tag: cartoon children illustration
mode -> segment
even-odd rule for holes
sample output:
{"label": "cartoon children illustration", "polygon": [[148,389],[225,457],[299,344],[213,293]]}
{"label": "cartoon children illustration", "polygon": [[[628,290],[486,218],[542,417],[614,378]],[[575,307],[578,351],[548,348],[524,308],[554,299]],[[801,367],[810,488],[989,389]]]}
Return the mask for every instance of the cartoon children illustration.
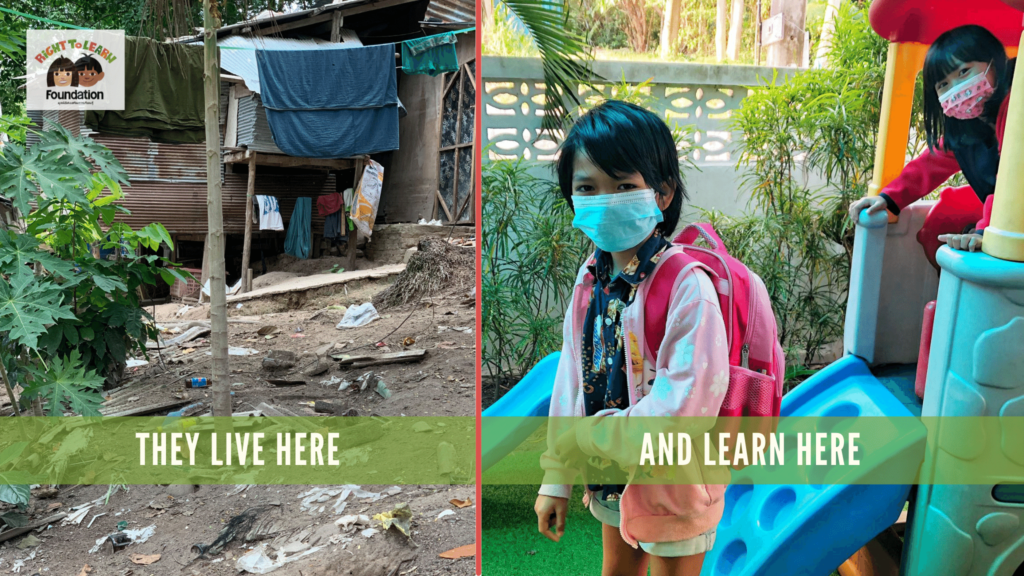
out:
{"label": "cartoon children illustration", "polygon": [[78,86],[78,78],[75,66],[71,60],[64,57],[60,57],[53,62],[48,71],[47,76],[47,86],[52,87],[56,86],[59,87]]}
{"label": "cartoon children illustration", "polygon": [[86,55],[76,61],[75,66],[77,73],[78,85],[89,88],[103,80],[104,74],[100,63],[90,55]]}

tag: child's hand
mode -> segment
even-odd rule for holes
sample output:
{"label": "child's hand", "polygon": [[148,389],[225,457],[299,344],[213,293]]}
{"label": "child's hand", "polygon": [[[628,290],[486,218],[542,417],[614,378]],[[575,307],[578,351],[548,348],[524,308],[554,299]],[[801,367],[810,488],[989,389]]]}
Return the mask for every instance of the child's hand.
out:
{"label": "child's hand", "polygon": [[887,204],[884,198],[880,196],[868,196],[855,201],[849,206],[849,215],[855,224],[858,222],[861,211],[866,210],[869,215],[886,210]]}
{"label": "child's hand", "polygon": [[938,236],[938,241],[947,243],[951,248],[961,250],[973,252],[981,249],[983,236],[980,234],[944,234]]}
{"label": "child's hand", "polygon": [[[538,529],[541,534],[555,542],[559,542],[561,537],[564,535],[568,501],[567,499],[563,498],[539,495],[535,504],[535,509],[538,519]],[[554,527],[554,532],[550,529]]]}

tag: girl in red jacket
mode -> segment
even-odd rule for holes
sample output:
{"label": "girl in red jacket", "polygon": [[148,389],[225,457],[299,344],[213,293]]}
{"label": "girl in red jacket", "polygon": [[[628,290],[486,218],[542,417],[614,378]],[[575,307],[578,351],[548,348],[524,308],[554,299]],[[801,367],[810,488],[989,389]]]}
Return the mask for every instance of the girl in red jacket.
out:
{"label": "girl in red jacket", "polygon": [[930,193],[957,172],[962,172],[969,186],[944,189],[939,202],[930,212],[918,237],[933,265],[936,250],[944,241],[954,248],[973,251],[981,248],[982,231],[989,221],[1006,119],[1010,88],[1015,60],[1008,60],[1003,45],[992,33],[980,26],[969,25],[953,29],[939,36],[927,52],[923,74],[925,127],[928,149],[920,156],[908,163],[899,176],[886,186],[878,196],[861,198],[850,205],[850,216],[856,221],[862,209],[872,213],[886,209],[897,215],[906,206]]}

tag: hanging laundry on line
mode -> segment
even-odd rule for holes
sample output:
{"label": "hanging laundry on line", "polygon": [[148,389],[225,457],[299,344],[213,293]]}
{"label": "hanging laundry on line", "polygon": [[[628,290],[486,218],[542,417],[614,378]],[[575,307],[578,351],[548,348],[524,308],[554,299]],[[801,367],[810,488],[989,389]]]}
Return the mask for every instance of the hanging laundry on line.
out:
{"label": "hanging laundry on line", "polygon": [[459,64],[456,49],[456,37],[454,32],[430,36],[421,39],[409,40],[402,43],[402,71],[407,74],[427,74],[431,76],[436,76],[443,73],[459,71]]}
{"label": "hanging laundry on line", "polygon": [[255,210],[253,214],[253,222],[259,224],[259,229],[264,230],[283,231],[284,227],[279,205],[277,198],[273,196],[258,195],[253,198]]}
{"label": "hanging laundry on line", "polygon": [[256,51],[262,94],[261,95],[275,144],[288,155],[312,158],[344,158],[393,150],[399,148],[397,80],[394,62],[394,43],[340,50]]}

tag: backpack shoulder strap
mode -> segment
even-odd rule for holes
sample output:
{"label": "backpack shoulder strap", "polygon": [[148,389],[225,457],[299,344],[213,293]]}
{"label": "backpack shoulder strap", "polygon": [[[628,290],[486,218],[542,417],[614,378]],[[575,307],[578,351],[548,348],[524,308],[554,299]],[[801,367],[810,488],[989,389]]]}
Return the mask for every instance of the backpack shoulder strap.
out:
{"label": "backpack shoulder strap", "polygon": [[655,358],[666,333],[668,310],[676,279],[685,268],[693,266],[704,268],[703,264],[685,253],[682,248],[677,245],[669,249],[664,255],[662,261],[655,270],[650,280],[651,284],[646,293],[644,308],[644,327],[645,345],[650,356]]}

